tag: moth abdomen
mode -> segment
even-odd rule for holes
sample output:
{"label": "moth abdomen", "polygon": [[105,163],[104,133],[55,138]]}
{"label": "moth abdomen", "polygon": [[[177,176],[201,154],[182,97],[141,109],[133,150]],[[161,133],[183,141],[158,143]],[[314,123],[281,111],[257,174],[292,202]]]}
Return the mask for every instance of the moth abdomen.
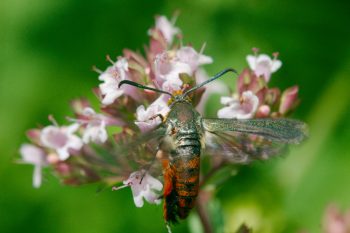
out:
{"label": "moth abdomen", "polygon": [[196,145],[188,146],[182,146],[177,148],[177,155],[173,161],[174,167],[176,168],[174,176],[175,182],[175,190],[178,202],[177,212],[178,216],[182,219],[186,218],[188,215],[190,210],[194,207],[196,198],[198,194],[199,186],[200,155],[200,149],[199,142],[197,139]]}

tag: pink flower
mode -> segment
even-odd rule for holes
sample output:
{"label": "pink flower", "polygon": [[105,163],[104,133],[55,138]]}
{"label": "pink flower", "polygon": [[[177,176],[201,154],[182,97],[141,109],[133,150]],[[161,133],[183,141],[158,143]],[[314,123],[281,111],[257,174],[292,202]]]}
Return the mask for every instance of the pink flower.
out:
{"label": "pink flower", "polygon": [[82,140],[77,136],[72,134],[79,129],[79,124],[73,124],[67,127],[49,126],[45,127],[41,132],[40,139],[43,145],[47,147],[56,151],[58,155],[60,160],[66,160],[70,154],[70,150],[74,150],[76,151],[81,149],[83,145]]}
{"label": "pink flower", "polygon": [[166,100],[167,96],[161,95],[158,99],[151,104],[147,109],[142,105],[137,108],[136,112],[136,116],[137,120],[136,119],[135,124],[139,127],[142,132],[146,132],[150,130],[155,128],[157,126],[162,122],[160,117],[156,115],[160,114],[165,117],[170,110],[170,109],[167,104]]}
{"label": "pink flower", "polygon": [[191,75],[192,71],[190,65],[176,60],[172,51],[168,51],[157,55],[154,63],[155,69],[156,80],[159,86],[164,90],[171,92],[178,90],[180,90],[183,83],[178,74],[185,73]]}
{"label": "pink flower", "polygon": [[177,59],[181,62],[189,65],[191,69],[192,72],[188,75],[191,75],[197,70],[199,66],[206,64],[210,64],[214,61],[213,60],[211,57],[203,55],[204,54],[199,53],[192,48],[193,47],[186,46],[185,47],[181,47],[176,53]]}
{"label": "pink flower", "polygon": [[265,80],[257,77],[254,72],[247,68],[242,71],[237,80],[237,90],[240,95],[245,91],[251,91],[255,94],[256,94],[267,88],[267,86]]}
{"label": "pink flower", "polygon": [[264,54],[259,54],[261,55],[254,54],[256,55],[248,55],[246,58],[250,68],[252,70],[255,72],[256,76],[263,76],[267,83],[270,79],[271,73],[273,73],[279,69],[283,63],[279,60],[277,60],[277,55],[275,55],[274,59],[271,59],[268,55]]}
{"label": "pink flower", "polygon": [[79,123],[86,124],[86,128],[84,129],[83,138],[82,138],[84,143],[87,144],[90,142],[101,143],[107,142],[108,136],[106,129],[106,126],[114,124],[118,125],[122,125],[122,123],[118,121],[108,117],[101,114],[97,114],[92,108],[88,107],[86,107],[83,111],[83,116],[87,118],[84,120],[78,120]]}
{"label": "pink flower", "polygon": [[209,57],[196,52],[192,47],[182,47],[176,51],[167,51],[157,55],[154,63],[154,67],[156,78],[157,84],[164,90],[171,92],[175,91],[180,90],[183,83],[179,75],[182,74],[186,74],[190,76],[193,76],[200,66],[206,64],[212,63],[212,59]]}
{"label": "pink flower", "polygon": [[254,95],[251,91],[247,91],[242,93],[242,95],[240,99],[236,97],[221,97],[221,103],[227,106],[219,110],[217,114],[219,118],[231,118],[244,119],[248,119],[253,117],[256,111],[259,104],[259,100],[258,97]]}
{"label": "pink flower", "polygon": [[324,217],[323,224],[324,232],[327,233],[346,233],[350,232],[350,211],[344,214],[342,214],[336,206],[332,205],[330,205],[327,209]]}
{"label": "pink flower", "polygon": [[30,144],[23,144],[20,149],[20,153],[22,157],[22,161],[25,163],[34,165],[33,181],[33,185],[35,188],[39,188],[41,184],[42,180],[42,167],[47,166],[47,162],[45,157],[46,153],[40,148],[34,145]]}
{"label": "pink flower", "polygon": [[140,170],[142,171],[137,171],[130,174],[129,178],[122,183],[125,185],[118,187],[113,187],[113,190],[118,190],[125,187],[130,186],[131,188],[134,201],[136,207],[142,207],[144,203],[144,199],[148,202],[152,204],[160,204],[161,200],[160,201],[160,196],[157,192],[161,191],[163,187],[162,183],[161,182],[150,175],[144,170]]}
{"label": "pink flower", "polygon": [[102,102],[104,105],[108,105],[113,103],[119,97],[124,94],[124,90],[119,88],[118,89],[119,82],[126,79],[127,77],[128,67],[128,63],[126,59],[124,58],[118,58],[118,61],[111,66],[107,68],[107,70],[100,75],[99,78],[100,81],[103,81],[103,83],[99,85],[100,90],[103,97]]}
{"label": "pink flower", "polygon": [[90,107],[91,105],[84,99],[77,99],[72,102],[72,106],[77,117],[77,119],[72,118],[68,118],[71,122],[76,122],[84,127],[83,136],[83,141],[86,145],[90,142],[99,143],[103,143],[107,141],[107,137],[106,126],[114,125],[119,126],[124,126],[125,122],[119,117],[112,117],[108,115],[97,113]]}
{"label": "pink flower", "polygon": [[27,136],[30,140],[31,142],[35,144],[40,145],[41,143],[40,139],[41,131],[40,129],[31,129],[27,131]]}
{"label": "pink flower", "polygon": [[156,29],[157,29],[161,32],[168,44],[172,44],[174,36],[180,32],[179,28],[175,27],[174,27],[173,23],[168,20],[165,16],[158,16],[156,19]]}

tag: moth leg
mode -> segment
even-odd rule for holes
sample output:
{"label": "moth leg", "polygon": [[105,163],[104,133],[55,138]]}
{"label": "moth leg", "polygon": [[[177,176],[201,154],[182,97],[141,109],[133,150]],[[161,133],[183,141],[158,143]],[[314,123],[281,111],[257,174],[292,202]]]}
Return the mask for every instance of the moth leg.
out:
{"label": "moth leg", "polygon": [[163,123],[165,119],[163,115],[159,114],[157,114],[148,119],[151,120],[152,120],[158,117],[160,118]]}

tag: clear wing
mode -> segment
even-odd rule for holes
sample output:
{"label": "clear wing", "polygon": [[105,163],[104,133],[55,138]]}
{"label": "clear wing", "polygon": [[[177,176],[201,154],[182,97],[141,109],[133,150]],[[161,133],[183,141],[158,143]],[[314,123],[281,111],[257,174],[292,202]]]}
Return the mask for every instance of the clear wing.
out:
{"label": "clear wing", "polygon": [[132,171],[144,169],[148,171],[149,173],[153,174],[157,173],[161,173],[161,169],[160,165],[157,161],[156,156],[158,150],[161,142],[164,136],[166,131],[164,127],[160,127],[148,133],[146,133],[137,137],[130,137],[122,143],[116,145],[116,154],[118,154],[126,161],[127,161]]}
{"label": "clear wing", "polygon": [[112,177],[117,174],[121,177],[128,177],[132,172],[144,169],[149,173],[156,176],[161,175],[161,167],[156,157],[159,145],[165,134],[165,130],[162,126],[150,132],[142,134],[137,136],[127,132],[120,133],[116,137],[116,143],[107,147],[109,148],[96,148],[95,152],[96,156],[86,158],[90,160],[93,159],[95,160],[89,163],[98,165],[104,173],[104,177]]}
{"label": "clear wing", "polygon": [[287,148],[287,144],[296,144],[302,141],[306,136],[307,127],[305,123],[296,120],[286,119],[250,119],[246,120],[230,119],[203,119],[203,127],[205,131],[205,136],[206,152],[210,154],[223,156],[224,159],[234,163],[248,163],[254,160],[264,160],[274,156],[282,154]]}

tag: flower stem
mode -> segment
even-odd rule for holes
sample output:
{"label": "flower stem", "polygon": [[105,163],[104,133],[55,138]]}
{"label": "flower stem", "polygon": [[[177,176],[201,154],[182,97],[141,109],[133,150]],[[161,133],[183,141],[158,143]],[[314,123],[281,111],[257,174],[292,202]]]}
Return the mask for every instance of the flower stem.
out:
{"label": "flower stem", "polygon": [[197,212],[203,227],[205,233],[214,233],[214,232],[210,219],[206,206],[206,204],[203,200],[201,193],[200,191],[197,199],[196,210]]}

